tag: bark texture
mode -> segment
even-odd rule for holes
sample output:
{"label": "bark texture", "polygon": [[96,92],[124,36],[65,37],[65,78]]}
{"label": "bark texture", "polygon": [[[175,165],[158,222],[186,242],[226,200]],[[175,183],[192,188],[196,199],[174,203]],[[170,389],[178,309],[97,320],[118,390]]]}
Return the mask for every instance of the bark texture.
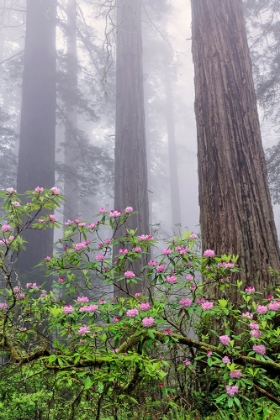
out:
{"label": "bark texture", "polygon": [[[122,209],[130,205],[139,213],[130,218],[127,228],[138,229],[138,235],[149,233],[149,218],[147,168],[146,157],[145,126],[142,57],[141,14],[141,2],[137,0],[117,0],[117,66],[116,79],[117,89],[116,100],[117,104],[116,113],[115,163],[115,209]],[[144,256],[138,265],[134,267],[135,273],[140,275],[140,267],[147,264],[148,258]],[[142,290],[144,282],[140,283],[127,289],[132,293]],[[125,227],[120,233],[125,234]],[[125,282],[121,285],[125,288]]]}
{"label": "bark texture", "polygon": [[[55,123],[56,101],[56,0],[27,0],[25,49],[24,58],[24,68],[22,86],[22,101],[20,131],[19,155],[17,185],[17,191],[21,193],[39,186],[50,188],[55,185]],[[48,229],[44,231],[26,231],[24,237],[28,242],[27,251],[21,253],[18,264],[21,273],[28,275],[34,266],[48,255],[52,255],[53,243],[53,229]],[[40,284],[40,278],[37,278],[36,282]],[[33,270],[34,278],[36,274]]]}
{"label": "bark texture", "polygon": [[200,215],[203,249],[214,249],[217,254],[230,253],[239,254],[239,264],[244,271],[238,276],[245,280],[246,285],[253,285],[259,290],[270,285],[272,280],[268,270],[270,266],[278,270],[280,266],[278,243],[267,179],[267,172],[261,138],[256,99],[253,82],[250,57],[247,43],[242,5],[242,0],[192,0],[193,25],[192,23],[193,57],[195,69],[195,107],[198,135],[199,193]]}
{"label": "bark texture", "polygon": [[68,0],[67,11],[68,20],[67,37],[67,55],[66,59],[67,63],[67,80],[68,84],[67,88],[66,107],[65,142],[65,157],[64,162],[65,166],[64,183],[64,193],[65,197],[64,212],[64,222],[67,222],[68,219],[73,220],[78,217],[78,210],[79,196],[77,174],[77,163],[78,156],[77,143],[75,137],[75,131],[77,128],[77,114],[74,102],[75,102],[78,85],[78,71],[77,48],[76,17],[76,0]]}

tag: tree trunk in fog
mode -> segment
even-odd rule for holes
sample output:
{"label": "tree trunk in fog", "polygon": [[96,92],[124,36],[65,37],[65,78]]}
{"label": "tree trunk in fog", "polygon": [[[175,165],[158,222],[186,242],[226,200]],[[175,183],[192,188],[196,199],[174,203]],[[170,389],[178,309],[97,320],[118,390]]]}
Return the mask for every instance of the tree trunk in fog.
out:
{"label": "tree trunk in fog", "polygon": [[[24,58],[24,68],[22,86],[22,99],[19,154],[17,189],[19,193],[41,186],[47,188],[53,187],[55,183],[55,123],[56,101],[56,0],[27,0],[25,49]],[[26,275],[30,279],[30,270],[41,260],[48,255],[52,255],[53,247],[53,229],[48,229],[44,231],[27,231],[23,237],[28,241],[27,250],[22,252],[19,258],[18,267],[21,273]],[[33,269],[32,276],[40,284],[40,278],[36,278],[37,273]]]}
{"label": "tree trunk in fog", "polygon": [[176,231],[176,224],[181,224],[180,190],[179,192],[178,164],[175,131],[174,120],[174,110],[173,97],[171,83],[171,74],[168,73],[165,81],[166,95],[166,120],[167,124],[168,146],[169,167],[170,181],[171,202],[172,220],[172,228]]}
{"label": "tree trunk in fog", "polygon": [[67,42],[67,84],[66,112],[65,141],[65,158],[64,162],[65,166],[64,183],[65,204],[64,205],[64,221],[65,223],[68,219],[73,220],[78,217],[78,203],[79,199],[77,175],[77,144],[75,140],[75,131],[77,127],[77,115],[74,103],[77,89],[78,68],[77,53],[76,13],[76,0],[68,0],[68,5],[67,9],[68,13]]}
{"label": "tree trunk in fog", "polygon": [[[117,33],[117,68],[116,77],[117,91],[116,100],[117,104],[116,113],[115,166],[115,209],[123,209],[127,206],[131,206],[139,213],[129,219],[129,223],[122,230],[119,234],[126,234],[126,228],[138,229],[137,235],[149,234],[149,214],[145,133],[145,126],[142,57],[141,16],[141,2],[137,0],[118,0]],[[135,286],[127,288],[124,281],[121,286],[131,293],[139,292],[144,288],[144,282],[140,282]],[[140,268],[148,263],[148,256],[144,256],[138,265],[133,267],[136,274],[140,275]],[[116,290],[116,294],[122,294]]]}
{"label": "tree trunk in fog", "polygon": [[195,107],[198,135],[198,146],[200,219],[203,249],[214,249],[217,254],[227,253],[239,255],[239,265],[244,271],[239,274],[246,285],[252,285],[261,290],[272,283],[269,272],[270,266],[278,270],[280,266],[277,237],[267,179],[267,174],[259,124],[250,58],[248,48],[241,0],[192,0],[193,21],[192,25],[193,55],[195,70]]}

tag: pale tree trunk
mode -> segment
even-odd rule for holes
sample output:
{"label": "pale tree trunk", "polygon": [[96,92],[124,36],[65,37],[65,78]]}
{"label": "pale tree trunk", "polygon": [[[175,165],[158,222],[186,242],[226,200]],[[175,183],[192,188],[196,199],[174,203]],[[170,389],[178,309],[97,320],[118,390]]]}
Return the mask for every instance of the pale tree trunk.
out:
{"label": "pale tree trunk", "polygon": [[[141,2],[137,0],[118,0],[117,32],[117,70],[116,75],[117,93],[115,153],[115,209],[123,209],[127,206],[131,206],[139,213],[130,218],[126,228],[138,229],[137,234],[149,234],[148,178],[147,173],[144,104],[142,58],[141,13]],[[141,291],[144,286],[144,282],[140,282],[135,286],[127,288],[125,282],[120,285],[128,292],[133,293]],[[134,265],[135,274],[140,275],[142,265],[147,265],[148,256],[143,256],[139,264]],[[120,234],[125,234],[127,230],[123,228]],[[116,293],[119,294],[116,288]]]}
{"label": "pale tree trunk", "polygon": [[76,12],[76,0],[68,0],[67,11],[68,20],[67,35],[67,84],[66,112],[65,135],[65,149],[64,162],[65,166],[64,183],[65,204],[64,205],[64,222],[67,222],[68,219],[73,220],[78,217],[78,206],[79,198],[77,174],[78,150],[77,143],[75,139],[75,131],[77,128],[77,115],[76,108],[74,103],[77,90],[78,69],[77,52]]}
{"label": "pale tree trunk", "polygon": [[[18,164],[17,191],[21,193],[39,186],[50,188],[54,186],[55,180],[55,128],[56,122],[55,118],[56,106],[56,0],[27,0],[25,49],[24,56],[24,66],[22,86],[22,99]],[[48,229],[44,231],[32,230],[25,232],[24,237],[28,242],[27,250],[22,252],[19,257],[18,266],[20,273],[25,275],[27,280],[34,279],[38,284],[45,280],[33,267],[48,255],[52,255],[53,249],[53,229]]]}
{"label": "pale tree trunk", "polygon": [[274,283],[268,268],[279,269],[280,265],[277,237],[267,179],[267,174],[260,130],[250,57],[248,48],[241,0],[192,0],[193,21],[192,25],[193,57],[195,69],[195,107],[198,135],[198,157],[200,217],[203,249],[214,249],[217,254],[239,254],[239,266],[244,270],[237,277],[244,279],[244,285],[253,285],[258,291]]}
{"label": "pale tree trunk", "polygon": [[180,191],[179,190],[178,163],[175,131],[174,118],[174,109],[172,89],[171,82],[171,74],[168,73],[166,77],[165,83],[166,93],[166,121],[167,125],[168,147],[169,170],[170,178],[170,193],[171,203],[172,225],[173,230],[176,231],[176,225],[181,223]]}

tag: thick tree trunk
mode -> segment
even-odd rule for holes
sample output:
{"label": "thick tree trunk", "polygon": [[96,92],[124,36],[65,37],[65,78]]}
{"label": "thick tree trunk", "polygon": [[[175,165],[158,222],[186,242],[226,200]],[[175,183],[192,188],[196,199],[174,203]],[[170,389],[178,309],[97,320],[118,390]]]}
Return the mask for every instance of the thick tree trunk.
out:
{"label": "thick tree trunk", "polygon": [[192,0],[193,25],[192,23],[193,57],[195,69],[195,107],[198,135],[198,146],[200,218],[203,249],[214,249],[217,254],[227,253],[239,255],[239,264],[243,271],[239,275],[246,285],[252,285],[261,290],[272,282],[268,267],[280,268],[278,243],[267,179],[267,174],[259,124],[255,92],[253,82],[251,64],[248,48],[241,0]]}
{"label": "thick tree trunk", "polygon": [[[130,218],[127,228],[138,229],[137,234],[149,234],[149,217],[147,169],[146,156],[145,127],[142,58],[141,15],[141,2],[137,0],[118,0],[117,35],[117,71],[116,75],[117,91],[116,100],[117,104],[116,115],[115,172],[115,209],[123,209],[127,206],[131,206],[139,213]],[[144,281],[127,289],[131,293],[139,292],[144,288]],[[139,264],[134,266],[135,273],[139,275],[141,266],[147,265],[148,257],[143,257]],[[120,233],[125,234],[125,227]],[[126,288],[125,282],[121,286]]]}
{"label": "thick tree trunk", "polygon": [[168,72],[165,82],[166,94],[166,121],[167,125],[168,145],[169,170],[170,178],[171,205],[172,219],[172,227],[175,232],[176,228],[176,224],[181,224],[181,218],[180,195],[179,186],[178,169],[176,141],[175,133],[174,116],[174,108],[172,91],[171,82],[171,74]]}
{"label": "thick tree trunk", "polygon": [[[18,172],[17,185],[17,191],[21,193],[39,186],[50,188],[54,186],[55,180],[55,122],[56,100],[56,0],[27,0],[26,27],[23,80],[22,85],[22,99]],[[52,255],[53,245],[53,229],[48,229],[44,231],[27,231],[23,236],[28,242],[27,251],[21,253],[18,263],[20,272],[30,277],[32,268],[48,255]],[[36,278],[36,273],[33,269],[31,277]],[[35,280],[40,284],[40,277]]]}
{"label": "thick tree trunk", "polygon": [[76,14],[76,0],[68,0],[68,5],[67,9],[68,13],[67,44],[67,77],[68,85],[66,103],[66,120],[67,118],[65,129],[65,158],[64,162],[65,166],[64,183],[65,204],[64,205],[64,222],[67,222],[68,219],[73,220],[78,217],[78,207],[79,197],[77,175],[77,161],[78,155],[77,144],[75,140],[75,131],[77,128],[77,114],[74,103],[77,90],[78,69],[77,54]]}

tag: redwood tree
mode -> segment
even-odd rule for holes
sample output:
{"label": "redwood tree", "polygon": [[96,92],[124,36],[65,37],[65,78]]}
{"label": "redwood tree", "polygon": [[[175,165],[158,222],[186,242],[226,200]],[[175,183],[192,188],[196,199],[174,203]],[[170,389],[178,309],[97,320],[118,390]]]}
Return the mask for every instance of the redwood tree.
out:
{"label": "redwood tree", "polygon": [[[117,49],[116,92],[116,126],[115,149],[115,209],[123,209],[127,206],[131,206],[139,213],[130,218],[126,228],[137,229],[139,235],[149,233],[149,214],[148,197],[145,128],[143,81],[142,58],[141,13],[141,2],[137,0],[117,0]],[[133,293],[142,289],[144,282],[127,289],[125,283],[121,284],[124,289]],[[147,264],[147,257],[143,257],[138,267],[134,267],[136,274],[140,275],[140,267]],[[125,228],[120,233],[126,234]]]}
{"label": "redwood tree", "polygon": [[278,243],[267,179],[267,174],[260,130],[250,57],[247,43],[242,5],[242,0],[192,0],[193,21],[192,25],[193,57],[195,69],[195,107],[198,136],[198,146],[200,218],[203,249],[214,249],[217,254],[230,253],[239,254],[239,264],[244,271],[240,274],[246,285],[253,285],[259,289],[268,286],[272,281],[269,271],[270,266],[278,270],[280,266]]}
{"label": "redwood tree", "polygon": [[[37,186],[48,188],[54,187],[55,181],[55,138],[56,86],[56,0],[27,0],[26,17],[26,29],[24,59],[24,67],[22,85],[22,99],[19,148],[17,188],[19,193],[33,189]],[[28,242],[27,251],[21,254],[18,263],[20,271],[30,276],[30,270],[44,258],[48,255],[52,255],[53,239],[53,229],[48,229],[44,231],[28,230],[24,236]],[[34,279],[36,274],[33,270]],[[38,277],[37,282],[41,282]]]}

